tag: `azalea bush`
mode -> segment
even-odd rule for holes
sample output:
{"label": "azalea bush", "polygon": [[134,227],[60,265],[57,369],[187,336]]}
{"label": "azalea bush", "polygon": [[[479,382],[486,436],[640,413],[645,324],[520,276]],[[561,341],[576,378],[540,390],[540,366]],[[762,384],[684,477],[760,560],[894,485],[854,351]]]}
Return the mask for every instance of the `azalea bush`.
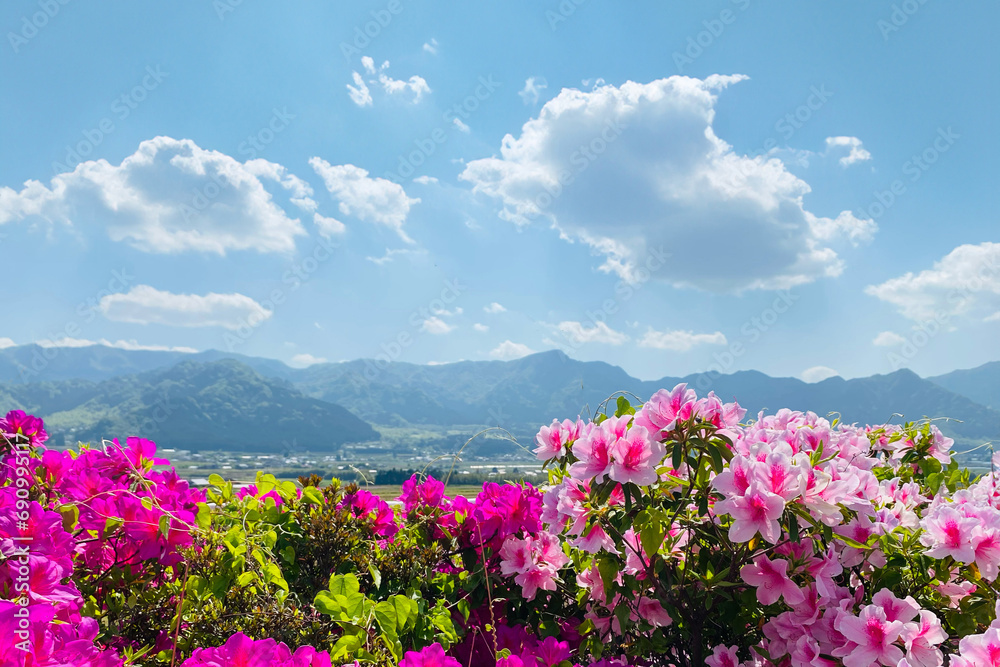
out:
{"label": "azalea bush", "polygon": [[364,664],[397,667],[750,666],[767,667],[902,665],[912,667],[1000,665],[996,578],[1000,572],[1000,506],[994,473],[974,478],[953,460],[950,441],[930,422],[861,427],[789,410],[749,418],[738,405],[679,386],[634,406],[623,397],[592,420],[556,420],[538,432],[535,451],[549,476],[548,485],[486,483],[475,499],[448,496],[443,482],[418,475],[404,483],[399,501],[390,504],[354,484],[309,477],[295,483],[259,473],[255,484],[241,489],[215,475],[206,489],[194,489],[156,456],[154,443],[135,437],[62,451],[47,449],[43,422],[16,410],[0,422],[0,665],[99,667],[130,665],[278,665],[293,667]]}

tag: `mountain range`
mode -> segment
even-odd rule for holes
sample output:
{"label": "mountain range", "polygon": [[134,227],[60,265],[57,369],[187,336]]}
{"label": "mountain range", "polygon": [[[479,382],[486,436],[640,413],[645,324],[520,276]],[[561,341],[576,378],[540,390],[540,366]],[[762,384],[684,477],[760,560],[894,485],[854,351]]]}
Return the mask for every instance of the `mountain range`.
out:
{"label": "mountain range", "polygon": [[329,449],[346,442],[376,441],[380,435],[368,425],[501,426],[523,435],[554,418],[594,415],[600,403],[616,392],[628,392],[644,400],[657,390],[685,382],[701,394],[712,390],[724,400],[738,400],[750,415],[783,407],[838,415],[847,422],[878,423],[928,417],[949,417],[941,429],[962,440],[977,441],[1000,437],[1000,361],[925,379],[908,370],[847,380],[836,376],[815,384],[746,370],[727,375],[698,374],[644,382],[605,362],[579,362],[558,351],[542,352],[512,361],[467,361],[438,365],[358,360],[295,369],[275,360],[210,351],[199,353],[132,351],[108,347],[46,348],[30,345],[0,349],[0,409],[7,405],[35,410],[54,428],[83,440],[135,432],[172,446],[193,447],[210,442],[218,448],[263,450],[294,442],[298,448]]}

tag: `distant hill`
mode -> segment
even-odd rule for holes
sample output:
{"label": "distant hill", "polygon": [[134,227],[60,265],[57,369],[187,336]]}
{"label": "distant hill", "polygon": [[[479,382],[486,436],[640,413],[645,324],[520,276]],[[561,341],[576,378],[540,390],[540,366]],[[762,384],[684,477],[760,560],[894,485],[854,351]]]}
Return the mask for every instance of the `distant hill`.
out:
{"label": "distant hill", "polygon": [[137,434],[156,441],[161,446],[189,449],[219,449],[278,452],[292,450],[333,451],[346,442],[367,442],[380,439],[377,431],[343,407],[306,396],[283,381],[265,378],[247,366],[233,360],[204,363],[187,360],[170,367],[98,382],[78,380],[29,384],[0,384],[0,398],[5,398],[11,407],[19,407],[44,417],[50,432],[86,442]]}
{"label": "distant hill", "polygon": [[[422,425],[445,426],[500,425],[523,434],[554,418],[593,415],[599,404],[614,392],[629,391],[644,400],[657,390],[685,382],[702,394],[712,389],[726,401],[736,399],[752,414],[787,407],[825,415],[835,412],[848,422],[882,423],[903,418],[948,417],[958,421],[941,425],[948,434],[972,440],[1000,437],[999,362],[926,380],[908,370],[849,380],[836,377],[812,384],[793,378],[775,378],[756,371],[742,371],[727,375],[691,375],[643,382],[610,363],[577,361],[558,351],[542,352],[512,361],[467,361],[433,366],[398,362],[385,363],[367,360],[319,364],[296,370],[278,361],[212,351],[188,355],[172,352],[134,352],[98,346],[62,349],[37,375],[43,381],[21,386],[16,367],[11,379],[12,360],[31,360],[41,348],[24,346],[0,350],[0,383],[0,401],[23,400],[51,407],[60,421],[67,412],[65,427],[82,424],[93,430],[95,420],[107,414],[108,424],[135,426],[157,400],[155,392],[171,386],[175,373],[190,375],[196,367],[243,369],[224,380],[218,390],[195,386],[192,376],[180,391],[190,399],[185,412],[197,414],[196,408],[211,409],[214,416],[238,430],[240,418],[225,422],[228,406],[254,424],[267,423],[254,401],[264,394],[263,383],[273,392],[283,389],[282,400],[308,413],[302,401],[312,399],[310,410],[333,403],[369,423],[392,426]],[[229,428],[207,423],[203,427],[225,439]],[[118,385],[128,386],[127,397],[115,393]],[[240,363],[215,365],[227,358]],[[100,393],[90,396],[99,381]],[[281,410],[267,415],[277,419]]]}
{"label": "distant hill", "polygon": [[964,396],[985,406],[1000,411],[1000,361],[985,364],[976,368],[959,370],[927,379],[953,392]]}

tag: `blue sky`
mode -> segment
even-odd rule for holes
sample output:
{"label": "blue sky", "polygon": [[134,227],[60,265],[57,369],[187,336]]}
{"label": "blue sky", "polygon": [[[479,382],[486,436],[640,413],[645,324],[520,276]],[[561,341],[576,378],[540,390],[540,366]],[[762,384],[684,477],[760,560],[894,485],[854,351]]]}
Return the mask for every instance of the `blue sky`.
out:
{"label": "blue sky", "polygon": [[0,10],[0,246],[5,252],[1,345],[108,343],[125,347],[221,349],[303,364],[378,356],[419,363],[514,357],[555,347],[583,360],[607,360],[642,378],[750,368],[809,379],[890,372],[903,365],[927,376],[1000,358],[1000,240],[996,218],[998,49],[992,30],[1000,16],[996,3],[721,1],[705,3],[516,2],[444,6],[411,0],[283,5],[257,2],[127,3],[114,8],[69,0],[9,1]]}

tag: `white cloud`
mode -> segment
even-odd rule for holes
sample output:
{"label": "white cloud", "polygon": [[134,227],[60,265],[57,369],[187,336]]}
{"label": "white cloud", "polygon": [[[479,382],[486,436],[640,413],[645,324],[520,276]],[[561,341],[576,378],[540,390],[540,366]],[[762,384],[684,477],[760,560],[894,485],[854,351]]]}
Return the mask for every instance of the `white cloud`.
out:
{"label": "white cloud", "polygon": [[510,360],[520,358],[535,353],[532,349],[526,345],[513,342],[509,340],[505,341],[492,350],[489,354],[491,358],[503,360]]}
{"label": "white cloud", "polygon": [[423,175],[413,179],[413,182],[418,184],[425,185],[435,184],[439,182],[437,178],[427,175]]}
{"label": "white cloud", "polygon": [[65,337],[60,339],[52,340],[40,340],[35,343],[41,347],[50,348],[78,348],[96,346],[102,346],[131,351],[167,351],[193,354],[199,352],[194,348],[182,346],[148,345],[140,344],[135,340],[119,340],[113,342],[103,338],[95,341],[91,340]]}
{"label": "white cloud", "polygon": [[823,366],[815,366],[803,371],[800,377],[804,382],[811,383],[819,382],[828,378],[840,375],[837,371],[831,368]]}
{"label": "white cloud", "polygon": [[109,295],[102,298],[99,303],[99,308],[106,318],[113,321],[143,324],[159,324],[184,327],[221,327],[233,330],[248,323],[253,326],[271,317],[272,313],[251,298],[241,294],[224,294],[210,293],[204,296],[189,294],[176,294],[159,290],[147,285],[137,285],[128,292]]}
{"label": "white cloud", "polygon": [[398,256],[411,254],[415,254],[414,251],[407,249],[391,249],[387,248],[385,254],[380,257],[367,256],[365,259],[380,266],[387,264],[393,261],[397,255]]}
{"label": "white cloud", "polygon": [[61,223],[76,229],[89,225],[103,228],[113,241],[126,242],[148,253],[172,253],[194,251],[223,254],[230,250],[254,250],[260,252],[293,252],[296,236],[306,234],[298,218],[292,218],[274,202],[270,187],[288,193],[301,208],[313,205],[311,187],[282,166],[259,158],[242,163],[223,153],[200,148],[192,141],[161,136],[141,143],[136,152],[115,166],[102,159],[78,164],[73,171],[55,176],[48,187],[38,181],[28,180],[20,192],[0,186],[0,224],[14,220],[40,218],[52,224]]}
{"label": "white cloud", "polygon": [[[677,76],[644,84],[628,82],[619,87],[607,85],[588,92],[565,89],[544,105],[537,117],[524,124],[518,137],[504,136],[499,156],[470,161],[459,178],[471,182],[474,191],[500,200],[502,217],[520,226],[539,220],[555,226],[567,241],[582,241],[607,258],[601,269],[616,272],[626,280],[637,281],[636,270],[646,262],[650,247],[672,252],[671,260],[654,275],[675,285],[723,292],[785,288],[841,273],[844,265],[829,243],[844,235],[866,238],[876,226],[870,221],[858,221],[847,211],[832,221],[805,210],[803,198],[811,189],[775,158],[742,156],[714,134],[712,126],[717,93],[743,76],[711,76],[704,80]],[[709,260],[713,270],[703,270]]]}
{"label": "white cloud", "polygon": [[318,357],[307,353],[301,353],[293,356],[290,361],[290,365],[297,368],[303,368],[317,364],[326,363],[327,359],[322,357]]}
{"label": "white cloud", "polygon": [[417,75],[413,75],[407,80],[394,79],[386,74],[385,70],[389,68],[389,61],[385,61],[380,67],[378,75],[378,82],[386,93],[390,95],[410,95],[414,104],[419,103],[423,96],[432,92],[425,79]]}
{"label": "white cloud", "polygon": [[0,337],[0,349],[4,349],[17,346],[17,344],[10,338],[4,337]]}
{"label": "white cloud", "polygon": [[863,148],[863,143],[859,138],[848,136],[826,137],[827,153],[832,149],[844,147],[849,148],[849,154],[839,159],[841,166],[846,167],[858,162],[867,161],[871,159],[871,153]]}
{"label": "white cloud", "polygon": [[435,335],[443,335],[449,333],[455,329],[455,326],[449,324],[437,316],[432,316],[423,321],[421,329],[425,332]]}
{"label": "white cloud", "polygon": [[346,231],[346,226],[341,222],[331,217],[325,217],[315,212],[313,222],[323,237],[329,237],[342,234]]}
{"label": "white cloud", "polygon": [[[472,326],[474,330],[481,333],[485,333],[489,331],[489,326],[480,323],[476,323]],[[8,340],[10,339],[5,339]]]}
{"label": "white cloud", "polygon": [[691,331],[677,330],[657,331],[649,328],[638,343],[639,347],[685,352],[699,345],[727,345],[727,339],[721,332],[707,333],[695,333]]}
{"label": "white cloud", "polygon": [[892,331],[883,331],[874,338],[872,342],[874,346],[889,347],[898,345],[905,342],[906,338]]}
{"label": "white cloud", "polygon": [[483,308],[484,312],[491,314],[496,314],[506,312],[506,308],[497,302],[493,302]]}
{"label": "white cloud", "polygon": [[370,90],[360,73],[354,71],[352,74],[354,85],[347,84],[346,87],[349,93],[350,100],[358,106],[363,107],[370,106],[374,103],[371,95]]}
{"label": "white cloud", "polygon": [[621,345],[629,339],[627,335],[612,329],[604,322],[596,322],[595,326],[587,328],[579,321],[564,321],[557,324],[557,330],[576,345],[587,343],[601,343],[613,345]]}
{"label": "white cloud", "polygon": [[363,67],[368,74],[374,75],[376,71],[373,58],[369,56],[362,56],[361,61]]}
{"label": "white cloud", "polygon": [[322,178],[326,187],[333,197],[338,200],[340,212],[366,222],[370,222],[388,227],[393,230],[405,241],[409,243],[413,242],[402,229],[412,205],[420,202],[420,198],[408,198],[402,186],[389,180],[377,177],[373,178],[368,176],[368,171],[350,164],[333,166],[319,157],[313,157],[308,162]]}
{"label": "white cloud", "polygon": [[453,123],[458,130],[462,132],[467,134],[471,132],[471,128],[457,117],[453,119]]}
{"label": "white cloud", "polygon": [[541,92],[547,88],[547,80],[543,77],[528,77],[522,90],[518,94],[526,105],[533,105],[537,104],[540,98]]}
{"label": "white cloud", "polygon": [[422,47],[424,51],[429,53],[433,55],[436,55],[438,51],[438,43],[436,39],[432,38],[429,42],[425,42]]}
{"label": "white cloud", "polygon": [[1000,243],[985,242],[978,245],[966,244],[957,247],[928,269],[916,274],[910,272],[877,285],[868,286],[865,290],[867,294],[894,305],[903,316],[918,322],[962,316],[974,319],[991,319],[1000,309]]}

